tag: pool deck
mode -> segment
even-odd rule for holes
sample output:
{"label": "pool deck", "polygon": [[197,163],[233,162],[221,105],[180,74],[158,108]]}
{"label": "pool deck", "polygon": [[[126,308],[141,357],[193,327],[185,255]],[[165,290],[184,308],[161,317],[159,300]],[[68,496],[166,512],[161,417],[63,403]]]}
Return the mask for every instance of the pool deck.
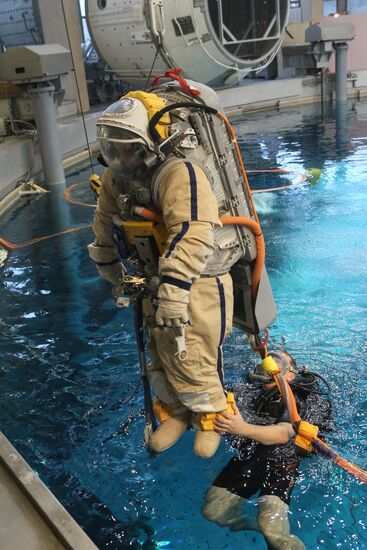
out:
{"label": "pool deck", "polygon": [[82,550],[99,550],[75,521],[17,452],[4,435],[0,431],[0,550],[19,550],[25,548],[29,550],[61,550],[65,549]]}

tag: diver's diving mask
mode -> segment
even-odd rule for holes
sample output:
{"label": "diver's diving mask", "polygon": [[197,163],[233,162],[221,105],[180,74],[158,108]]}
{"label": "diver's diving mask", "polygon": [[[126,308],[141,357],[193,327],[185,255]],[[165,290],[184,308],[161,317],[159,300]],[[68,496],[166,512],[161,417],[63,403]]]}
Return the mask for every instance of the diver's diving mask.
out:
{"label": "diver's diving mask", "polygon": [[[265,372],[259,363],[255,368],[248,371],[248,383],[255,383],[268,384],[273,382],[273,377]],[[281,351],[273,351],[268,354],[273,357],[277,364],[280,369],[283,376],[289,371],[295,373],[293,374],[298,374],[298,369],[292,366]]]}
{"label": "diver's diving mask", "polygon": [[100,142],[100,147],[103,158],[112,171],[122,176],[129,177],[136,173],[137,169],[144,164],[143,160],[147,153],[147,147],[142,137],[128,130],[104,125],[98,125],[97,130],[97,138]]}

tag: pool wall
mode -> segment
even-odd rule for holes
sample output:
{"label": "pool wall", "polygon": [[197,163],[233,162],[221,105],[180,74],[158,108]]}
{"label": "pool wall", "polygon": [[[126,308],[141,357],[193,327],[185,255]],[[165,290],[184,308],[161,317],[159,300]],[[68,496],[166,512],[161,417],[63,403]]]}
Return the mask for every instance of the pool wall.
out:
{"label": "pool wall", "polygon": [[55,550],[71,549],[86,550],[98,550],[94,544],[60,503],[47,488],[37,475],[22,458],[2,433],[0,431],[0,506],[2,521],[2,527],[0,531],[0,546],[4,549],[27,547],[31,549],[53,548]]}

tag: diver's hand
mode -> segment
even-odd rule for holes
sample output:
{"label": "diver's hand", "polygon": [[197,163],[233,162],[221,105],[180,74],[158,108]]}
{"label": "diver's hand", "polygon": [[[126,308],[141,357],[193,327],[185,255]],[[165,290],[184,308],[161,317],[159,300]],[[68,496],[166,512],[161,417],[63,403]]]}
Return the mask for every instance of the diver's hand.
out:
{"label": "diver's hand", "polygon": [[222,433],[231,433],[231,434],[247,436],[248,429],[251,425],[244,421],[236,405],[234,403],[234,414],[224,412],[217,414],[217,415],[214,421],[215,431]]}
{"label": "diver's hand", "polygon": [[160,285],[158,293],[158,307],[156,313],[156,322],[159,327],[180,327],[189,323],[188,305],[189,301],[189,291],[167,283],[164,283]]}
{"label": "diver's hand", "polygon": [[295,434],[291,424],[290,423],[282,422],[275,425],[270,425],[266,426],[250,424],[243,420],[238,409],[234,404],[234,415],[225,412],[219,413],[214,421],[215,431],[222,433],[226,432],[252,439],[264,445],[271,445],[286,444]]}

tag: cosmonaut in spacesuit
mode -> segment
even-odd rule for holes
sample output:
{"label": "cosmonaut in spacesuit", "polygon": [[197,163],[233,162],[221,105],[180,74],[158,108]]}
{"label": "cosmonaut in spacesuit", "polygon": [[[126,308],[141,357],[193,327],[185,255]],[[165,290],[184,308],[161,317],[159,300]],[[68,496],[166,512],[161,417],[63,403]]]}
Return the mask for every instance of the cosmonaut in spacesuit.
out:
{"label": "cosmonaut in spacesuit", "polygon": [[[154,87],[150,92],[131,92],[109,107],[97,121],[97,133],[103,158],[108,167],[104,176],[94,223],[95,242],[88,247],[90,256],[96,263],[99,274],[117,286],[117,301],[123,302],[140,296],[151,362],[146,368],[149,382],[158,397],[154,403],[154,411],[161,424],[149,439],[149,446],[156,452],[164,451],[174,444],[191,425],[196,430],[194,452],[205,459],[214,454],[220,442],[220,435],[212,429],[216,413],[226,410],[232,412],[233,397],[224,387],[222,346],[225,336],[231,331],[235,298],[235,324],[251,335],[256,335],[273,321],[276,313],[265,268],[261,263],[253,226],[258,226],[256,213],[239,159],[234,148],[234,138],[229,135],[223,114],[219,118],[220,107],[216,92],[199,83],[171,81]],[[129,266],[129,273],[121,262],[121,256]],[[236,221],[245,219],[251,228]],[[254,275],[257,269],[257,280],[254,288]]]}

